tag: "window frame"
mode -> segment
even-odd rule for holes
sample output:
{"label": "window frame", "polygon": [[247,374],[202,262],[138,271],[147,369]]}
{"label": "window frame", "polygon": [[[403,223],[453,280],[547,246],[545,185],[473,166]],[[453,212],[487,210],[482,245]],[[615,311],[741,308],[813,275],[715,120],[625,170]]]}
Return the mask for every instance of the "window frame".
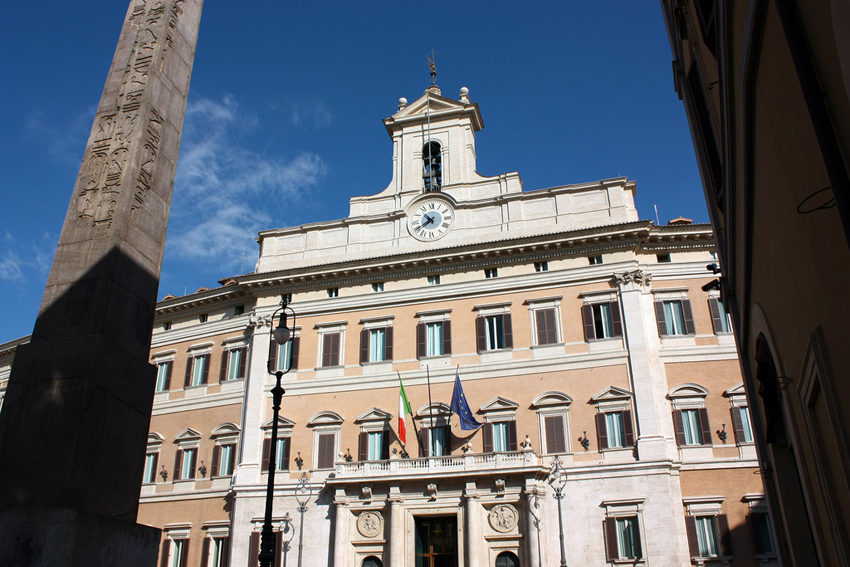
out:
{"label": "window frame", "polygon": [[[415,317],[419,319],[416,329],[416,349],[417,359],[421,360],[451,356],[452,353],[451,346],[452,337],[450,316],[451,309],[421,312],[416,313]],[[442,335],[441,354],[428,355],[428,350],[429,340],[428,325],[440,324],[442,327]]]}
{"label": "window frame", "polygon": [[[712,496],[710,497],[692,497],[683,499],[686,511],[685,520],[689,551],[693,562],[702,563],[706,561],[719,560],[731,561],[733,554],[731,536],[727,517],[722,510],[722,504],[726,497]],[[698,522],[701,518],[705,520],[711,519],[714,530],[714,540],[717,550],[717,555],[705,555],[699,545]]]}
{"label": "window frame", "polygon": [[[230,477],[234,474],[236,467],[237,452],[240,429],[236,424],[230,422],[221,424],[214,429],[212,433],[211,438],[214,443],[210,469],[210,479],[221,477]],[[222,474],[222,469],[225,462],[224,458],[226,454],[224,447],[229,447],[228,470],[226,474]]]}
{"label": "window frame", "polygon": [[[537,410],[540,445],[540,453],[548,455],[572,453],[569,417],[569,410],[573,399],[563,392],[555,391],[550,391],[542,394],[532,401],[531,408]],[[546,421],[550,418],[561,418],[563,451],[557,451],[557,445],[554,451],[550,451],[549,435]],[[557,436],[553,442],[557,444]]]}
{"label": "window frame", "polygon": [[[412,418],[420,420],[419,435],[420,448],[421,447],[426,449],[426,457],[433,457],[450,456],[455,447],[451,447],[451,421],[452,413],[450,407],[446,404],[442,402],[435,402],[422,406],[415,414]],[[439,455],[432,454],[433,452],[431,430],[442,430],[444,437],[443,453]]]}
{"label": "window frame", "polygon": [[[293,330],[290,340],[282,345],[270,338],[269,343],[269,352],[268,367],[278,371],[288,372],[298,371],[300,344],[300,338],[301,326],[296,326]],[[286,361],[285,365],[280,363]]]}
{"label": "window frame", "polygon": [[427,276],[427,282],[429,286],[434,286],[441,285],[441,278],[439,274],[435,275]]}
{"label": "window frame", "polygon": [[[524,303],[528,306],[532,343],[532,350],[536,347],[549,347],[563,345],[563,338],[561,326],[560,303],[564,296],[553,296],[525,300]],[[552,328],[551,330],[554,334],[554,341],[550,342],[540,342],[540,328],[539,313],[551,311],[552,313]],[[549,334],[549,328],[545,330]]]}
{"label": "window frame", "polygon": [[[335,321],[317,324],[313,327],[317,330],[317,357],[316,370],[339,369],[344,368],[345,352],[345,332],[348,321]],[[328,346],[326,338],[333,335],[337,335],[337,357],[334,365],[329,362],[333,362],[328,356],[328,364],[325,364],[326,350]]]}
{"label": "window frame", "polygon": [[[173,483],[195,481],[199,462],[199,451],[202,435],[198,432],[191,428],[186,428],[176,436],[174,442],[177,446],[174,463],[172,481]],[[191,466],[187,472],[186,457],[187,452],[192,455],[192,461]]]}
{"label": "window frame", "polygon": [[[362,327],[360,335],[359,365],[389,363],[393,361],[393,322],[394,316],[363,319],[359,320]],[[382,349],[383,353],[381,358],[377,358],[380,353],[376,352],[376,336],[382,334],[383,345]]]}
{"label": "window frame", "polygon": [[534,268],[536,273],[548,272],[549,268],[548,261],[540,261],[534,263]]}
{"label": "window frame", "polygon": [[[249,351],[247,343],[243,338],[239,338],[224,341],[220,364],[219,375],[219,383],[241,380],[246,378],[249,358]],[[235,376],[232,376],[233,358],[238,352],[239,362],[235,370]]]}
{"label": "window frame", "polygon": [[490,279],[499,277],[498,276],[498,268],[487,268],[483,270],[485,274],[485,279]]}
{"label": "window frame", "polygon": [[[705,402],[707,396],[709,392],[707,388],[695,383],[683,383],[673,388],[668,392],[667,397],[670,401],[672,409],[672,418],[677,445],[680,449],[709,448],[713,447],[713,436],[711,424]],[[685,426],[685,415],[693,415],[692,424],[697,422],[699,426],[698,437],[698,442],[691,443],[687,442],[687,430]],[[686,414],[683,412],[696,412]]]}
{"label": "window frame", "polygon": [[[592,397],[590,402],[596,405],[597,412],[595,416],[595,421],[597,433],[597,448],[600,453],[611,451],[632,451],[638,439],[632,409],[632,393],[612,385]],[[614,446],[610,444],[609,420],[607,414],[621,413],[621,422],[623,427],[622,436],[622,445]]]}
{"label": "window frame", "polygon": [[[340,449],[340,434],[341,426],[344,421],[340,415],[332,411],[323,411],[313,416],[308,422],[307,426],[313,430],[312,470],[330,470],[334,469]],[[320,452],[323,436],[332,436],[332,449],[329,455],[321,456]],[[330,462],[326,461],[330,458]]]}
{"label": "window frame", "polygon": [[[145,461],[145,468],[143,474],[143,484],[148,484],[152,485],[157,483],[157,477],[159,473],[158,467],[164,439],[162,436],[154,432],[150,432],[148,436]],[[153,456],[152,473],[149,477],[148,456]]]}
{"label": "window frame", "polygon": [[171,358],[165,360],[161,359],[155,359],[153,363],[157,365],[157,377],[155,389],[156,393],[169,392],[173,370],[174,361],[174,357],[172,354]]}
{"label": "window frame", "polygon": [[[694,337],[696,334],[695,323],[692,306],[688,296],[689,288],[667,288],[652,290],[658,334],[662,340],[670,338]],[[674,303],[678,303],[680,307],[682,316],[682,332],[671,333],[670,323],[667,320],[667,314],[666,305]],[[674,327],[673,331],[679,331]]]}
{"label": "window frame", "polygon": [[[647,562],[645,544],[646,540],[643,516],[645,498],[635,499],[611,500],[601,502],[606,514],[603,523],[603,533],[605,541],[606,563],[632,565],[643,564]],[[638,556],[632,557],[624,557],[621,553],[621,540],[617,523],[622,520],[634,520],[637,539]]]}
{"label": "window frame", "polygon": [[[513,349],[513,339],[512,320],[510,310],[511,302],[478,306],[473,307],[477,314],[475,321],[477,353],[482,353],[504,351],[509,351]],[[490,338],[491,332],[495,339],[496,348],[490,348],[491,342]],[[499,346],[499,338],[501,338],[501,346]],[[491,320],[493,325],[494,329],[491,329]],[[498,332],[501,326],[501,333]]]}
{"label": "window frame", "polygon": [[[482,437],[482,453],[516,452],[519,448],[516,419],[516,414],[519,406],[516,402],[497,396],[480,407],[478,412],[484,416],[484,423]],[[496,425],[505,427],[504,448],[496,448]]]}
{"label": "window frame", "polygon": [[[295,422],[283,416],[278,416],[278,442],[283,439],[285,452],[276,451],[276,472],[281,471],[286,472],[291,470],[291,440]],[[261,474],[268,474],[270,459],[271,435],[272,435],[273,419],[269,419],[261,425],[262,434],[261,469]],[[279,467],[279,465],[285,465],[285,467]]]}
{"label": "window frame", "polygon": [[[390,458],[391,426],[391,422],[393,415],[376,407],[374,407],[355,418],[354,424],[360,424],[360,431],[358,437],[358,461],[382,461]],[[371,453],[370,436],[378,433],[382,434],[380,450],[380,458],[375,459],[371,458]]]}

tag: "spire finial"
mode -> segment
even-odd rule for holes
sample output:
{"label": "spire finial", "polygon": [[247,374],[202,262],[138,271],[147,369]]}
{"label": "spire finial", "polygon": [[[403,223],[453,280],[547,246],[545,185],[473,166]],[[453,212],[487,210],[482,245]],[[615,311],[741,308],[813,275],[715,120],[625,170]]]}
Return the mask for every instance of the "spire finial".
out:
{"label": "spire finial", "polygon": [[431,80],[431,85],[436,87],[436,73],[437,75],[436,67],[436,63],[435,58],[437,53],[433,48],[430,56],[425,55],[427,60],[430,72]]}

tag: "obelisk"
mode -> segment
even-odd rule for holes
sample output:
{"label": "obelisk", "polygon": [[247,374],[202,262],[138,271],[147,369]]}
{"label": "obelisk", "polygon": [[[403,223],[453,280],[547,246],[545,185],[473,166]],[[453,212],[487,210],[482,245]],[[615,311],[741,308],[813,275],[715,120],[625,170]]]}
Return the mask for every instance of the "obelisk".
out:
{"label": "obelisk", "polygon": [[0,417],[0,566],[31,567],[40,566],[155,566],[160,530],[136,524],[148,429],[154,394],[155,370],[148,360],[157,292],[176,165],[203,0],[131,0],[64,223],[31,341],[17,349]]}

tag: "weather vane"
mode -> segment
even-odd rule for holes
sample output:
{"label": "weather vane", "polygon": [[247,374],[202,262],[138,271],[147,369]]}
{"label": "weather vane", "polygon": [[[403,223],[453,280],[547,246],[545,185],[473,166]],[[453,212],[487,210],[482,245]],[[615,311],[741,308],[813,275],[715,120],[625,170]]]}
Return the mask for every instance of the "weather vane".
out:
{"label": "weather vane", "polygon": [[436,85],[436,64],[435,57],[437,53],[432,49],[430,56],[425,55],[427,60],[430,72],[431,80],[431,85]]}

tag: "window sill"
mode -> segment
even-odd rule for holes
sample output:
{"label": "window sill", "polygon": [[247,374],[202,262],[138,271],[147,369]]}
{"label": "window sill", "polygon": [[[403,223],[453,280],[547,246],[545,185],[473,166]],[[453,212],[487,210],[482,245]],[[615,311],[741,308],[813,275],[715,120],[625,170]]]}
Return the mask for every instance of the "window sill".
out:
{"label": "window sill", "polygon": [[618,336],[592,340],[588,341],[589,349],[591,353],[614,351],[623,349],[623,338]]}
{"label": "window sill", "polygon": [[513,349],[500,349],[496,350],[483,351],[479,353],[481,363],[490,363],[511,361],[513,358]]}
{"label": "window sill", "polygon": [[316,377],[319,379],[326,378],[339,378],[343,377],[345,368],[343,365],[336,365],[338,366],[316,367]]}
{"label": "window sill", "polygon": [[729,566],[734,558],[734,556],[722,556],[706,557],[696,556],[691,558],[691,562],[699,566],[706,565],[720,565]]}
{"label": "window sill", "polygon": [[184,394],[186,398],[193,397],[199,397],[205,395],[207,391],[207,384],[200,384],[202,385],[190,386],[184,389]]}
{"label": "window sill", "polygon": [[646,559],[642,558],[624,558],[620,559],[616,559],[610,562],[616,565],[637,565],[646,564]]}
{"label": "window sill", "polygon": [[543,358],[555,356],[562,356],[564,352],[565,343],[550,343],[552,344],[536,345],[532,345],[531,348],[533,358]]}
{"label": "window sill", "polygon": [[419,359],[420,365],[420,370],[423,370],[429,367],[440,367],[449,366],[451,361],[451,357],[450,353],[445,355],[436,355],[427,357],[423,357]]}
{"label": "window sill", "polygon": [[386,361],[367,362],[361,364],[362,368],[362,375],[376,375],[391,372],[393,363],[392,360],[384,360]]}

